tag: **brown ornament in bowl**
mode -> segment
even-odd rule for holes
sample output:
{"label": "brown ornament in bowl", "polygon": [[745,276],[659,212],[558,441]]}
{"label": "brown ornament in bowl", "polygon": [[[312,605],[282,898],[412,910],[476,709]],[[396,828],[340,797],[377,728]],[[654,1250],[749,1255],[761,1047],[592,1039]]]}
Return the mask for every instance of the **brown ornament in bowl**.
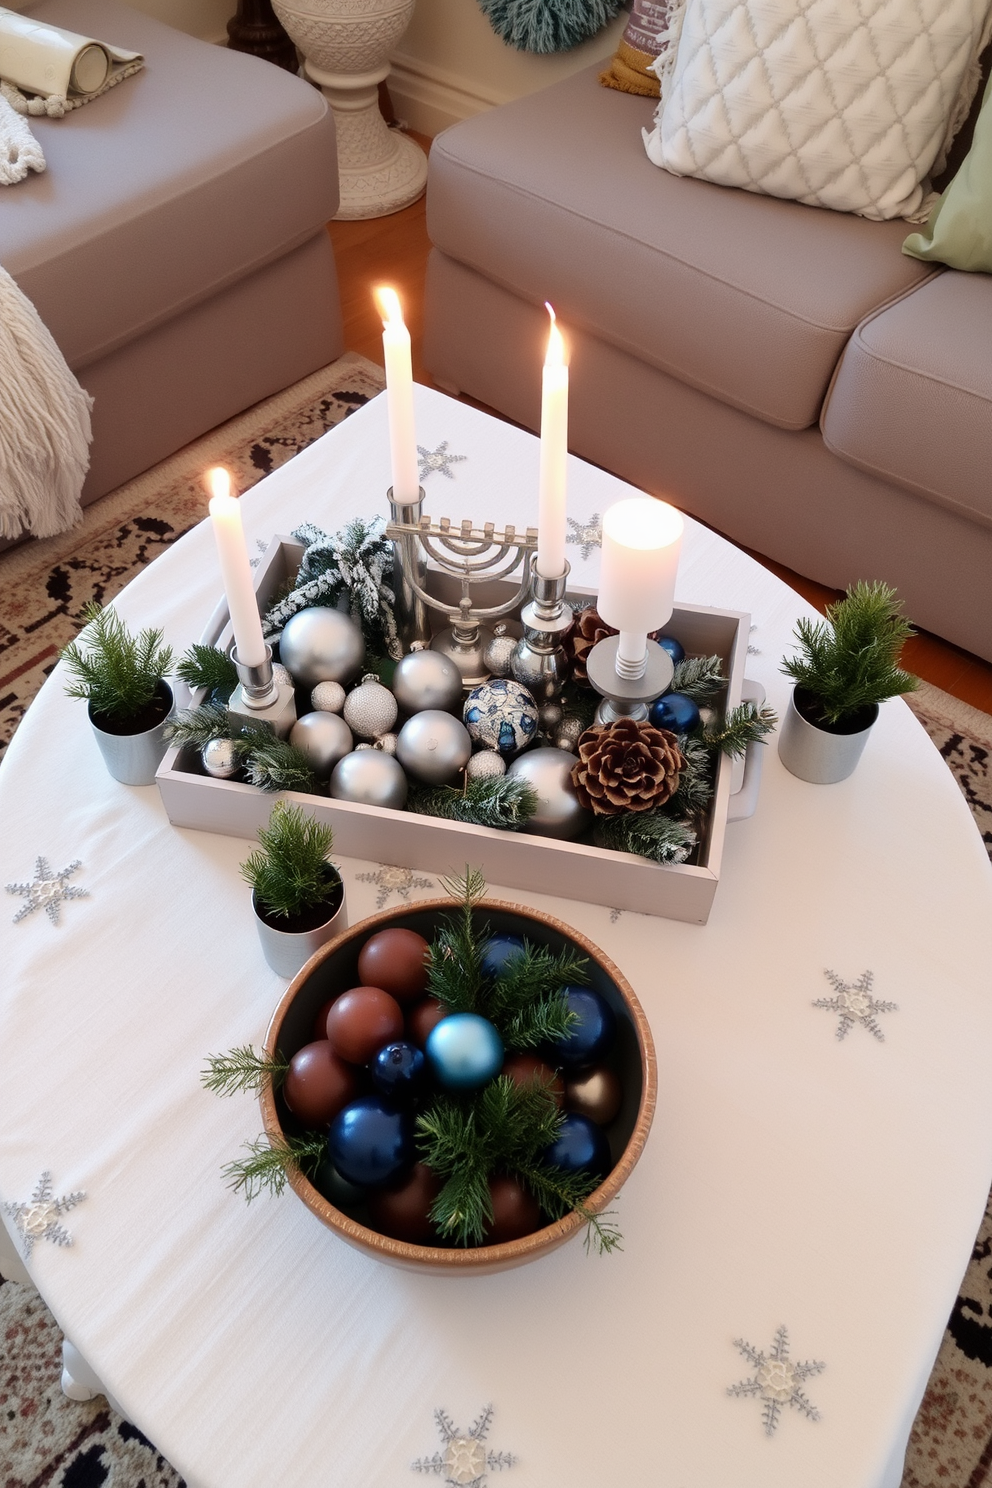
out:
{"label": "brown ornament in bowl", "polygon": [[303,1046],[293,1057],[283,1085],[283,1095],[290,1110],[306,1127],[323,1128],[358,1094],[356,1071],[336,1055],[325,1038]]}
{"label": "brown ornament in bowl", "polygon": [[425,938],[406,928],[394,927],[378,932],[367,941],[358,958],[358,974],[364,984],[382,988],[402,1004],[413,1002],[424,995],[427,991],[429,946]]}
{"label": "brown ornament in bowl", "polygon": [[565,1109],[584,1116],[601,1126],[607,1126],[616,1118],[622,1103],[622,1086],[618,1075],[607,1066],[598,1066],[581,1072],[569,1078],[565,1084]]}
{"label": "brown ornament in bowl", "polygon": [[644,812],[663,805],[677,791],[680,774],[686,764],[674,733],[628,718],[621,718],[612,724],[588,728],[578,742],[578,761],[572,771],[571,778],[581,804],[599,815],[614,815],[624,812]]}
{"label": "brown ornament in bowl", "polygon": [[333,1002],[326,1019],[327,1037],[334,1051],[342,1059],[352,1064],[365,1064],[385,1045],[402,1038],[404,1029],[402,1010],[396,1000],[388,993],[378,987],[362,986],[348,990]]}
{"label": "brown ornament in bowl", "polygon": [[439,1021],[447,1015],[444,1007],[436,997],[428,996],[406,1009],[405,1022],[407,1038],[419,1048],[424,1048],[429,1034]]}
{"label": "brown ornament in bowl", "polygon": [[565,1087],[561,1075],[534,1055],[519,1051],[506,1057],[500,1073],[508,1077],[519,1087],[532,1083],[537,1083],[548,1089],[558,1107],[562,1105]]}
{"label": "brown ornament in bowl", "polygon": [[437,1233],[430,1217],[430,1211],[442,1187],[441,1181],[423,1162],[417,1162],[407,1178],[400,1185],[372,1191],[368,1199],[369,1214],[376,1229],[382,1233],[413,1244],[433,1245],[437,1243]]}
{"label": "brown ornament in bowl", "polygon": [[541,1209],[536,1199],[518,1178],[511,1175],[499,1175],[489,1179],[490,1198],[493,1210],[493,1219],[486,1231],[486,1245],[494,1245],[514,1240],[535,1232],[541,1226]]}

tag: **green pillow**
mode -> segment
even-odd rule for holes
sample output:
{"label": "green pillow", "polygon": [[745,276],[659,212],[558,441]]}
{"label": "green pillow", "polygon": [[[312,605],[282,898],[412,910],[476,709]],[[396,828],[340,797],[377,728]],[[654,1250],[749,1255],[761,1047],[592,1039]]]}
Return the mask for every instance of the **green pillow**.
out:
{"label": "green pillow", "polygon": [[957,269],[992,273],[992,100],[992,77],[990,77],[976,124],[971,147],[960,168],[937,202],[924,228],[909,235],[903,244],[902,252],[923,260],[941,262]]}

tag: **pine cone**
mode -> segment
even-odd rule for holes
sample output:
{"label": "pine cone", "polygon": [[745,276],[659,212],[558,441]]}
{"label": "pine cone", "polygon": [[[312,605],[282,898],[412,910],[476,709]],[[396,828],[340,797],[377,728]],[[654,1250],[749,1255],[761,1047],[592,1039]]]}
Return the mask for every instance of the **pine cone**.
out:
{"label": "pine cone", "polygon": [[578,761],[572,771],[571,778],[582,805],[599,815],[609,816],[627,812],[643,812],[663,805],[677,791],[680,774],[686,763],[673,733],[627,718],[622,718],[611,725],[587,729],[578,741]]}
{"label": "pine cone", "polygon": [[588,685],[585,657],[595,644],[609,635],[618,634],[616,630],[603,622],[595,607],[591,606],[578,612],[575,617],[575,622],[568,636],[567,645],[572,654],[573,668],[572,672],[573,680],[582,685]]}

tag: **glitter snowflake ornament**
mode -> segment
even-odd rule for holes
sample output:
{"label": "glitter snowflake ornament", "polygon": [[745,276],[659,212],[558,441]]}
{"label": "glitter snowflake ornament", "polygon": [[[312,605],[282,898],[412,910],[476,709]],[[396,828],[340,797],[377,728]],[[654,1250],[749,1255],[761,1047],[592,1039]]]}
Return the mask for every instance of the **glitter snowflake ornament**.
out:
{"label": "glitter snowflake ornament", "polygon": [[884,1034],[876,1020],[878,1014],[899,1010],[896,1003],[876,1000],[871,994],[873,972],[867,969],[855,983],[846,983],[833,971],[828,969],[823,972],[835,990],[835,997],[814,1000],[813,1006],[837,1013],[840,1019],[835,1036],[841,1041],[856,1023],[861,1023],[878,1041],[884,1041]]}
{"label": "glitter snowflake ornament", "polygon": [[54,874],[45,856],[39,856],[36,861],[35,879],[30,882],[14,883],[6,885],[8,893],[21,895],[27,900],[14,917],[13,923],[17,923],[39,908],[44,908],[53,925],[59,925],[59,906],[64,901],[88,896],[88,891],[68,884],[67,880],[81,865],[81,860],[76,860]]}
{"label": "glitter snowflake ornament", "polygon": [[444,1475],[443,1481],[459,1488],[484,1488],[488,1473],[513,1466],[515,1460],[510,1453],[487,1451],[485,1441],[493,1415],[493,1407],[488,1405],[467,1433],[459,1432],[446,1412],[440,1409],[435,1411],[435,1419],[444,1448],[429,1458],[419,1458],[411,1464],[414,1472]]}
{"label": "glitter snowflake ornament", "polygon": [[41,1177],[30,1200],[23,1203],[6,1202],[3,1207],[22,1237],[25,1258],[29,1258],[35,1242],[40,1239],[46,1239],[60,1246],[72,1246],[72,1237],[61,1222],[61,1217],[87,1197],[81,1190],[59,1198],[54,1197],[50,1172],[45,1171]]}
{"label": "glitter snowflake ornament", "polygon": [[380,865],[377,871],[356,874],[356,880],[376,885],[378,889],[376,904],[377,911],[384,908],[391,895],[395,893],[404,903],[409,903],[411,891],[416,888],[426,889],[434,887],[434,880],[421,876],[415,876],[411,869],[392,865]]}
{"label": "glitter snowflake ornament", "polygon": [[762,1417],[766,1436],[772,1436],[776,1430],[783,1404],[798,1409],[812,1421],[820,1420],[820,1412],[808,1399],[801,1387],[806,1379],[821,1372],[827,1366],[819,1361],[792,1362],[789,1357],[788,1330],[782,1325],[776,1332],[773,1344],[767,1355],[742,1339],[734,1339],[734,1345],[754,1368],[754,1375],[727,1388],[727,1395],[742,1397],[757,1397],[763,1402]]}
{"label": "glitter snowflake ornament", "polygon": [[567,521],[572,531],[566,536],[566,544],[577,545],[581,548],[581,556],[584,561],[588,559],[593,548],[600,548],[602,544],[602,521],[600,516],[597,512],[586,523],[582,523],[568,516]]}
{"label": "glitter snowflake ornament", "polygon": [[467,456],[448,453],[448,441],[443,441],[436,450],[431,451],[418,445],[417,449],[419,458],[419,478],[422,483],[433,473],[438,472],[450,480],[454,479],[450,466],[454,463],[466,461]]}

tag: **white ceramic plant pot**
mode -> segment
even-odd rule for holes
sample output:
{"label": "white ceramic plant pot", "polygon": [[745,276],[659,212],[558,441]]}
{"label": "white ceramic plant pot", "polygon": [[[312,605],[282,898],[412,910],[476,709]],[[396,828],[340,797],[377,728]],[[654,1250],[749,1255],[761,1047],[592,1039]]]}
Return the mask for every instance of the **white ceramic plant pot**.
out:
{"label": "white ceramic plant pot", "polygon": [[389,215],[418,199],[426,187],[427,159],[418,145],[398,130],[388,128],[378,109],[378,86],[389,74],[389,54],[408,26],[416,0],[272,0],[281,23],[305,57],[304,74],[321,88],[333,111],[336,124],[340,189],[339,219],[362,219]]}
{"label": "white ceramic plant pot", "polygon": [[103,756],[107,769],[113,778],[126,785],[149,785],[154,783],[158,766],[167,748],[166,729],[173,706],[173,693],[168,684],[162,682],[159,689],[163,698],[167,695],[166,715],[153,727],[137,733],[122,733],[106,731],[100,728],[94,720],[91,707],[89,713],[94,736]]}
{"label": "white ceramic plant pot", "polygon": [[254,890],[252,894],[252,905],[261,947],[268,966],[279,975],[290,981],[320,948],[347,927],[345,891],[342,882],[340,904],[331,916],[314,929],[291,932],[280,930],[260,915]]}
{"label": "white ceramic plant pot", "polygon": [[796,689],[793,689],[785,719],[779,733],[778,750],[781,761],[791,773],[805,781],[818,784],[836,783],[849,777],[856,768],[878,715],[878,704],[872,705],[870,723],[854,732],[840,732],[819,727],[808,721],[796,706]]}

